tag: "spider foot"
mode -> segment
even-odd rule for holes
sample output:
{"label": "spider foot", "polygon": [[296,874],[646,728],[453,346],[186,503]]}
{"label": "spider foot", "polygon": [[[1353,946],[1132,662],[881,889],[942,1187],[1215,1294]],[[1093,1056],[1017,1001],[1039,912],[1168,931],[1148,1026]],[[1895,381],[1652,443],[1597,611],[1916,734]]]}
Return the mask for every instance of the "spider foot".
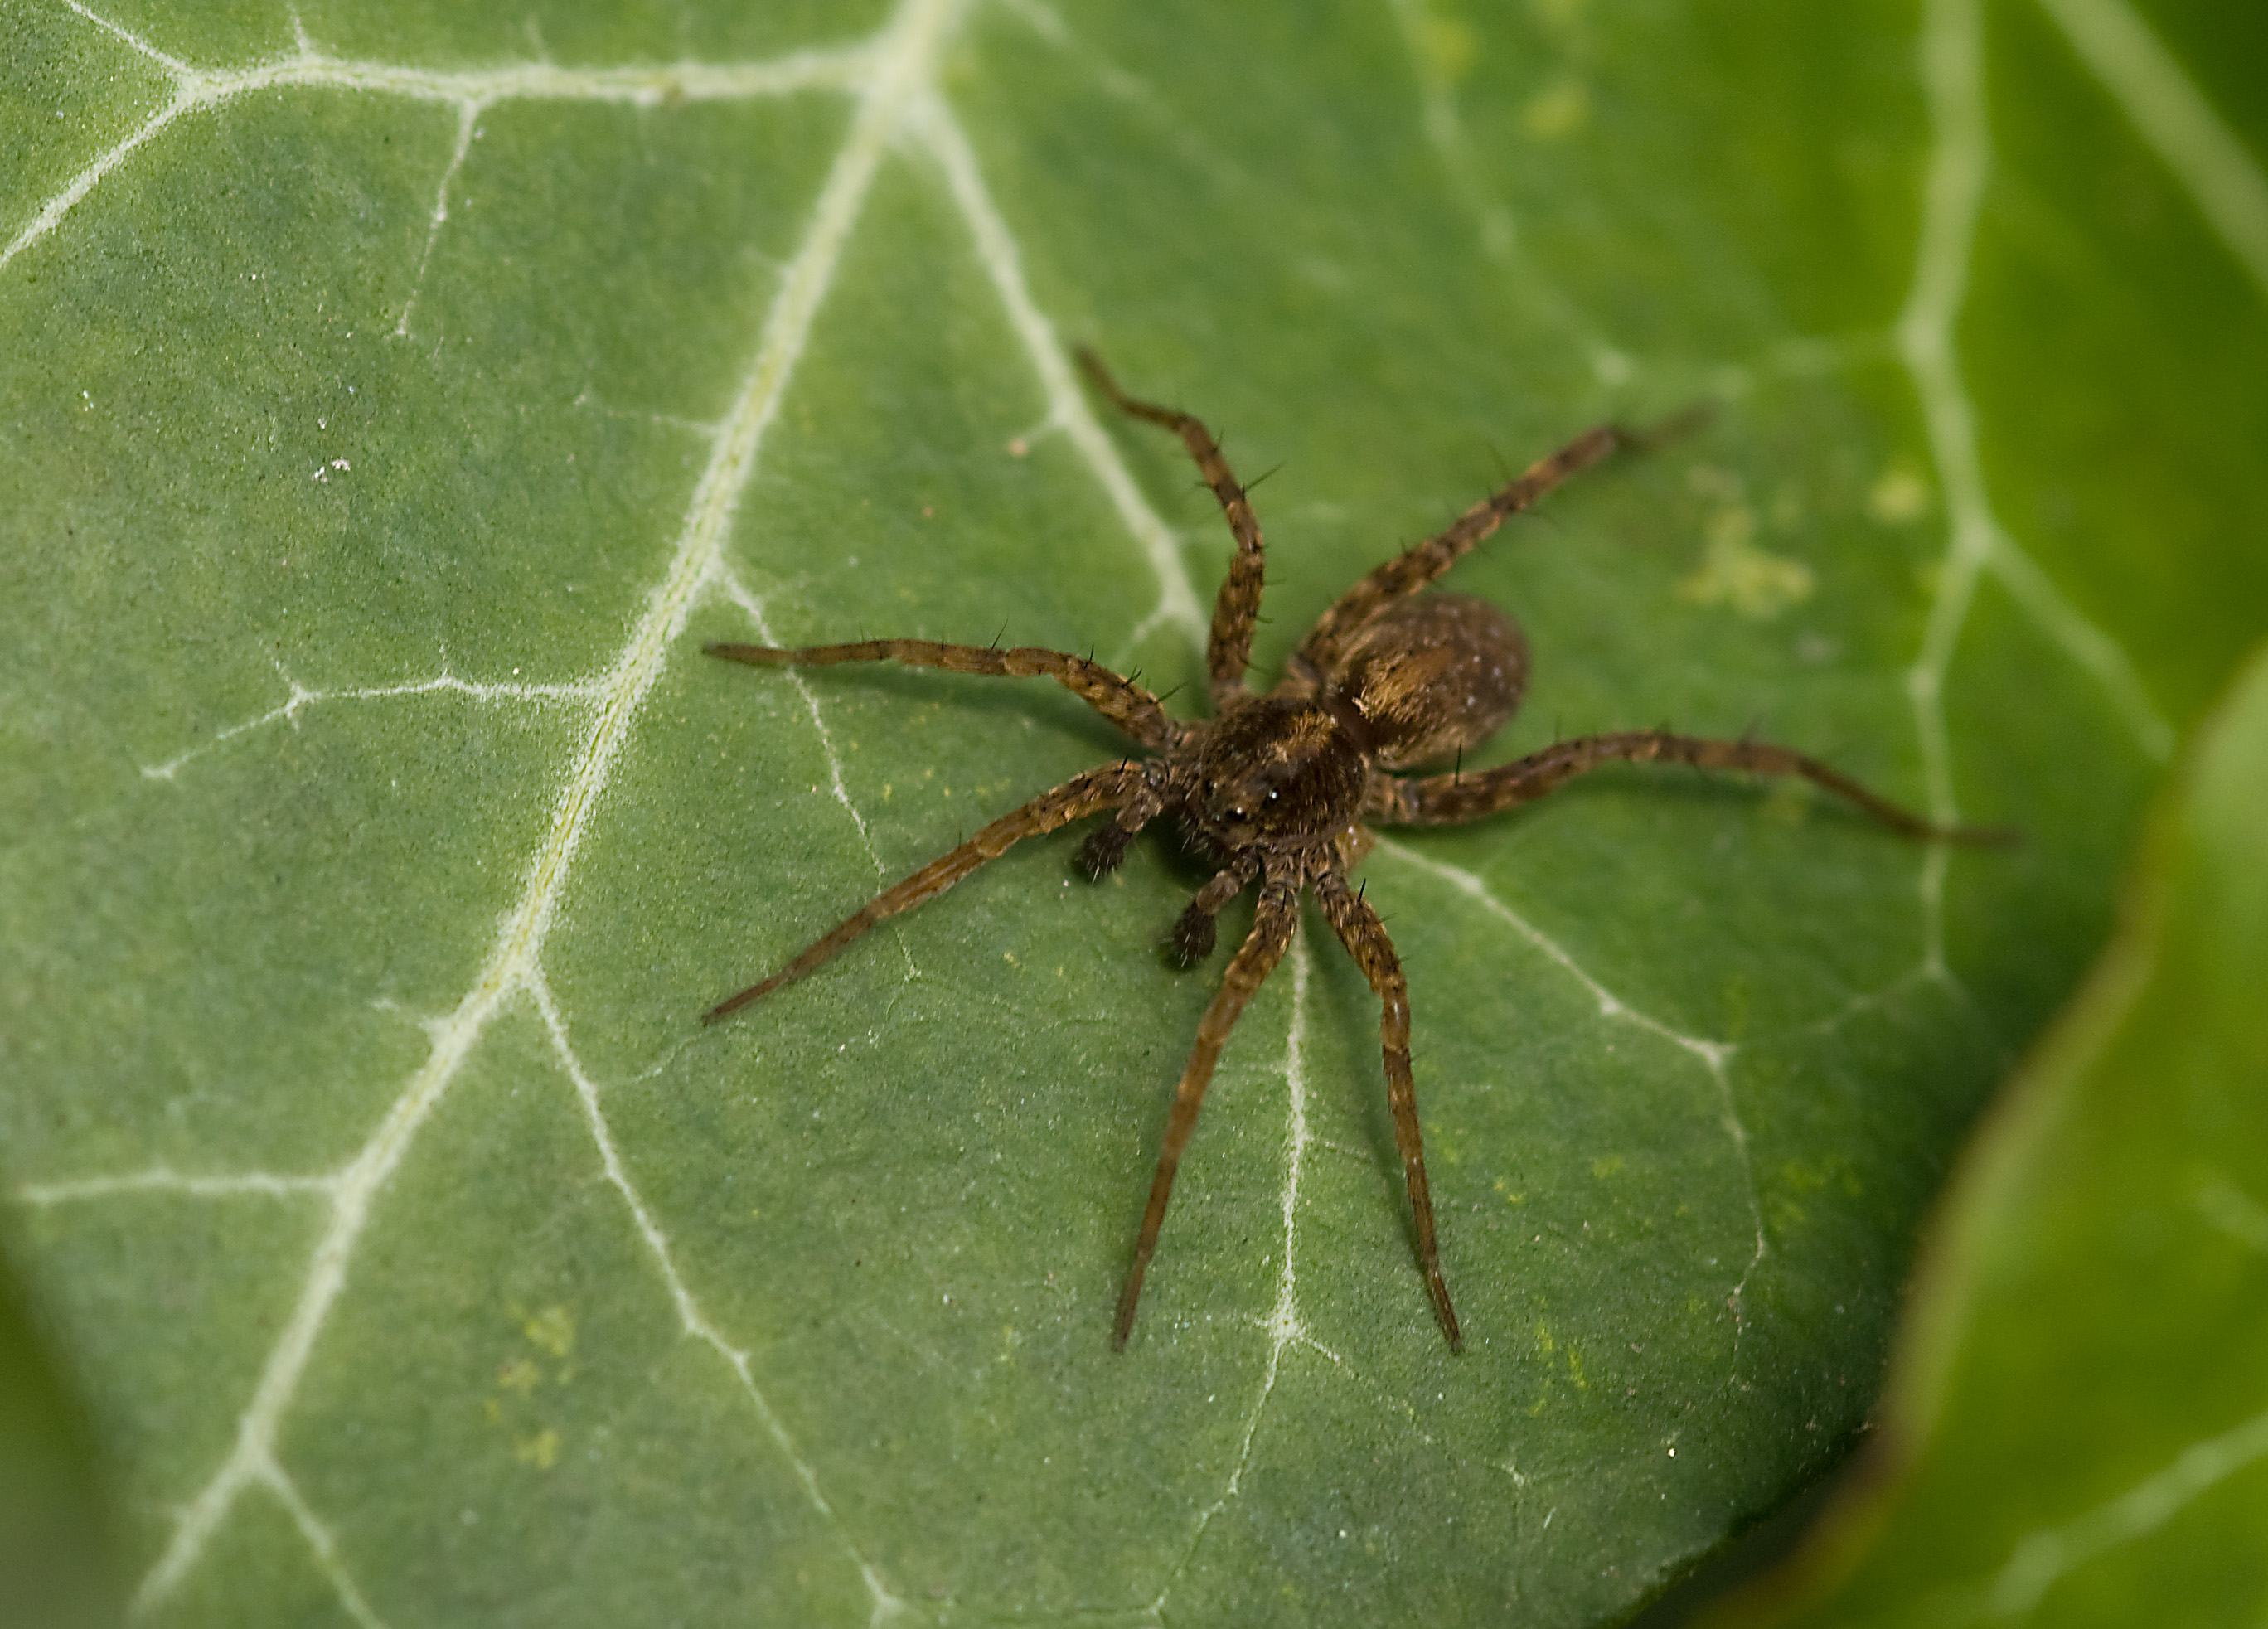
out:
{"label": "spider foot", "polygon": [[1185,968],[1193,967],[1209,956],[1215,947],[1217,933],[1215,917],[1199,904],[1193,902],[1176,921],[1171,935],[1172,947],[1181,965]]}
{"label": "spider foot", "polygon": [[1089,881],[1098,881],[1116,869],[1123,861],[1133,835],[1115,821],[1096,829],[1088,835],[1082,851],[1080,865]]}

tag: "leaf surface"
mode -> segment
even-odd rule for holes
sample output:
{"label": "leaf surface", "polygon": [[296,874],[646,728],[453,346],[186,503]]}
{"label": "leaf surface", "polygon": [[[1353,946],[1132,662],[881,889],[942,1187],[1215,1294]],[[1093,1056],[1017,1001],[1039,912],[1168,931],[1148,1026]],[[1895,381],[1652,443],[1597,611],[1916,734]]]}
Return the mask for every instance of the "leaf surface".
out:
{"label": "leaf surface", "polygon": [[[1838,1457],[1870,1403],[1914,1223],[1992,1079],[2069,987],[2107,924],[2110,874],[2159,761],[2250,633],[2235,601],[2265,568],[2176,489],[2260,498],[2257,291],[2163,161],[2033,15],[1947,3],[1710,19],[1676,8],[1072,8],[907,3],[733,11],[327,10],[211,18],[27,6],[11,14],[0,396],[7,404],[1,1140],[17,1242],[124,1470],[142,1605],[163,1621],[1066,1620],[1606,1622]],[[700,641],[903,635],[1088,649],[1162,689],[1191,683],[1227,537],[1170,440],[1101,416],[1067,366],[1073,340],[1225,431],[1271,538],[1263,671],[1346,582],[1590,422],[1719,404],[1705,431],[1585,479],[1462,565],[1453,585],[1517,611],[1536,652],[1529,702],[1487,762],[1578,732],[1655,724],[1799,744],[1936,814],[2021,826],[2014,852],[1922,850],[1786,789],[1611,772],[1512,819],[1381,844],[1362,873],[1410,969],[1429,1162],[1469,1351],[1444,1350],[1412,1267],[1367,991],[1314,919],[1231,1044],[1182,1175],[1130,1353],[1107,1339],[1167,1102],[1211,980],[1168,969],[1156,943],[1202,874],[1160,829],[1101,888],[1074,880],[1070,838],[1027,845],[727,1027],[697,1015],[982,822],[1123,748],[1053,689],[895,671],[764,674],[700,660]],[[2157,226],[2124,235],[2055,193],[2088,173],[2060,156],[1996,179],[2058,96],[2138,175]],[[2132,473],[2072,450],[2132,382],[2196,387],[2141,431]],[[2074,362],[2038,284],[2075,302],[2119,285],[2100,378]],[[2208,604],[2128,569],[2142,513],[2169,558],[2225,586]],[[2009,382],[2058,365],[2053,416]]]}
{"label": "leaf surface", "polygon": [[2259,811],[2268,792],[2268,661],[2255,660],[2211,723],[2160,810],[2119,936],[1979,1137],[1938,1229],[1866,1478],[1857,1481],[1774,1590],[1713,1621],[1787,1624],[2125,1623],[2160,1615],[2202,1625],[2250,1621],[2264,1581],[2257,1544],[2268,1431],[2257,1382],[2268,1232],[2268,1160],[2255,1111],[2268,1052],[2257,999],[2268,971]]}

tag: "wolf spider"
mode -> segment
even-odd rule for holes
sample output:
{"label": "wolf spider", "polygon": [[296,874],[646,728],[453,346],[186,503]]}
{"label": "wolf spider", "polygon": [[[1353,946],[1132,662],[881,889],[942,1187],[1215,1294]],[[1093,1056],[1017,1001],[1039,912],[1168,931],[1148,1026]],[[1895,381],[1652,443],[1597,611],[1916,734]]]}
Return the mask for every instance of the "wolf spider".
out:
{"label": "wolf spider", "polygon": [[1186,967],[1213,951],[1218,912],[1257,881],[1256,920],[1200,1021],[1171,1109],[1112,1338],[1123,1350],[1177,1170],[1220,1053],[1241,1013],[1287,949],[1307,888],[1381,1000],[1384,1073],[1425,1288],[1453,1352],[1462,1338],[1441,1268],[1414,1096],[1407,983],[1382,922],[1347,876],[1372,844],[1367,825],[1452,825],[1521,806],[1607,763],[1660,761],[1806,778],[1909,837],[1965,840],[1979,834],[1942,829],[1882,799],[1817,759],[1778,745],[1638,730],[1576,738],[1488,770],[1408,778],[1397,773],[1481,745],[1518,707],[1528,670],[1527,644],[1513,620],[1484,601],[1446,593],[1415,597],[1507,519],[1618,448],[1646,446],[1655,436],[1602,424],[1573,439],[1424,542],[1376,568],[1340,596],[1306,632],[1274,690],[1256,696],[1244,680],[1263,581],[1263,535],[1246,497],[1211,436],[1194,416],[1127,396],[1092,351],[1079,357],[1093,386],[1121,411],[1177,433],[1219,503],[1237,547],[1212,616],[1206,660],[1213,719],[1177,721],[1148,689],[1086,657],[1044,649],[981,647],[899,638],[792,649],[711,643],[708,654],[768,667],[882,660],[983,675],[1050,678],[1074,693],[1151,755],[1089,770],[1005,815],[874,898],[766,977],[711,1009],[711,1023],[815,970],[873,926],[933,897],[1021,840],[1107,810],[1116,816],[1086,837],[1082,866],[1096,880],[1120,866],[1131,838],[1161,813],[1176,812],[1186,840],[1218,867],[1174,925],[1171,944]]}

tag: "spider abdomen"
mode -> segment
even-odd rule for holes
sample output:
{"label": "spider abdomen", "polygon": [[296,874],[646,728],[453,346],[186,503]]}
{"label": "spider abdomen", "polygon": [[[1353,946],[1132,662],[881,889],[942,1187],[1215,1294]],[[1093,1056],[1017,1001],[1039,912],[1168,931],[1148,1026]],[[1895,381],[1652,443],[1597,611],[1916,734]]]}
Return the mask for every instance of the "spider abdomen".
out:
{"label": "spider abdomen", "polygon": [[1436,760],[1481,744],[1517,710],[1528,675],[1528,658],[1524,636],[1511,618],[1490,602],[1464,595],[1435,593],[1402,602],[1379,615],[1357,638],[1323,687],[1320,704],[1353,735],[1381,769],[1399,770]]}

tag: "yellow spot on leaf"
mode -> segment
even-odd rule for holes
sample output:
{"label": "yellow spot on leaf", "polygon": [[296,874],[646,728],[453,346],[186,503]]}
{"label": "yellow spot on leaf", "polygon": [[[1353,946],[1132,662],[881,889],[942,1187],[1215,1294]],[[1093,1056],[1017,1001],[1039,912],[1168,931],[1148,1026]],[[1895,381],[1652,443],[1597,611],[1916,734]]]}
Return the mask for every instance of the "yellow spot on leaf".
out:
{"label": "yellow spot on leaf", "polygon": [[1587,122],[1590,108],[1587,90],[1580,81],[1570,78],[1561,80],[1538,92],[1528,101],[1521,114],[1523,126],[1530,136],[1542,141],[1556,141],[1572,135]]}
{"label": "yellow spot on leaf", "polygon": [[1478,41],[1470,26],[1461,19],[1429,14],[1419,24],[1418,44],[1441,76],[1454,85],[1468,78],[1478,57]]}
{"label": "yellow spot on leaf", "polygon": [[497,1378],[497,1386],[500,1390],[516,1391],[523,1396],[529,1395],[541,1382],[541,1372],[532,1360],[523,1357],[516,1357],[506,1361],[500,1368]]}
{"label": "yellow spot on leaf", "polygon": [[1624,1168],[1624,1160],[1620,1155],[1610,1155],[1594,1160],[1591,1163],[1591,1170],[1594,1178],[1602,1180],[1620,1173]]}
{"label": "yellow spot on leaf", "polygon": [[1548,1355],[1556,1351],[1556,1343],[1547,1326],[1540,1321],[1535,1327],[1535,1337],[1539,1352]]}
{"label": "yellow spot on leaf", "polygon": [[1816,586],[1813,571],[1806,564],[1771,554],[1755,545],[1756,512],[1743,503],[1716,510],[1705,525],[1705,550],[1701,568],[1677,585],[1679,597],[1701,605],[1728,605],[1740,615],[1756,619],[1771,619],[1790,605],[1809,598]]}
{"label": "yellow spot on leaf", "polygon": [[1801,783],[1792,779],[1780,779],[1773,782],[1764,797],[1762,811],[1764,817],[1781,824],[1793,826],[1804,822],[1816,806],[1813,796]]}
{"label": "yellow spot on leaf", "polygon": [[1904,524],[1919,518],[1929,508],[1931,495],[1925,480],[1910,469],[1900,467],[1885,471],[1872,487],[1867,498],[1867,512],[1874,520],[1886,525]]}
{"label": "yellow spot on leaf", "polygon": [[563,1306],[555,1305],[526,1320],[522,1328],[526,1338],[533,1344],[556,1357],[564,1357],[571,1350],[574,1340],[574,1328],[571,1316]]}
{"label": "yellow spot on leaf", "polygon": [[560,1435],[556,1428],[547,1427],[533,1436],[521,1438],[515,1442],[514,1457],[519,1462],[546,1471],[556,1463],[560,1446]]}
{"label": "yellow spot on leaf", "polygon": [[1831,1187],[1853,1198],[1864,1193],[1863,1185],[1848,1159],[1840,1155],[1828,1155],[1815,1163],[1808,1164],[1795,1161],[1784,1161],[1780,1170],[1781,1181],[1788,1190],[1799,1193],[1815,1192]]}
{"label": "yellow spot on leaf", "polygon": [[1566,1360],[1571,1377],[1579,1389],[1587,1389],[1587,1382],[1580,1356],[1573,1349],[1570,1347]]}

